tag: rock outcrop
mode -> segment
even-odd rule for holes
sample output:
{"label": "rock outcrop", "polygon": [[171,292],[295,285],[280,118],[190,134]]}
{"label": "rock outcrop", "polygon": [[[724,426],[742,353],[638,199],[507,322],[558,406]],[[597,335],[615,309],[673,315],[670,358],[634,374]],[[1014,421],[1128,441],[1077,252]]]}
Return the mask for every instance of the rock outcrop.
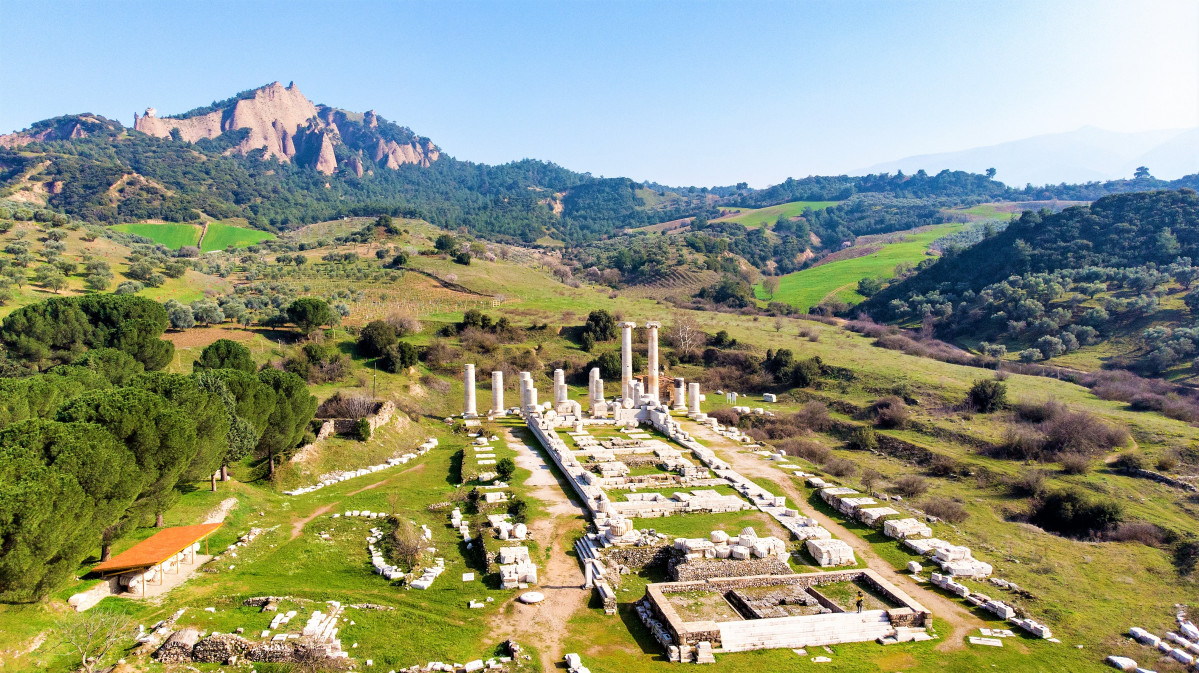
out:
{"label": "rock outcrop", "polygon": [[[264,157],[309,166],[328,176],[341,169],[360,177],[366,172],[361,155],[371,156],[380,167],[396,169],[407,163],[427,167],[439,158],[441,152],[429,139],[418,137],[409,130],[380,120],[373,110],[360,114],[313,103],[303,95],[294,84],[286,86],[276,82],[244,94],[205,113],[178,117],[158,117],[155,108],[147,108],[143,116],[134,115],[134,129],[164,139],[177,131],[179,138],[187,142],[216,138],[227,132],[247,130],[245,137],[229,151],[245,154],[258,150],[264,150]],[[338,161],[336,148],[343,144],[357,155]]]}

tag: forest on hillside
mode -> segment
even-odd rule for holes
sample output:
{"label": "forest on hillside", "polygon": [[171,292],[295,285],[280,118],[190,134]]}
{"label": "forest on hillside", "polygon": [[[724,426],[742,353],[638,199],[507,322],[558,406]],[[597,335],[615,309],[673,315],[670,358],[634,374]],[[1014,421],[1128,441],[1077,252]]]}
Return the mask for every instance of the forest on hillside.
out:
{"label": "forest on hillside", "polygon": [[1155,317],[1166,318],[1171,326],[1154,325],[1143,330],[1144,354],[1133,362],[1121,363],[1156,374],[1199,356],[1199,331],[1193,327],[1199,317],[1199,290],[1191,289],[1199,274],[1192,260],[1199,260],[1199,196],[1190,188],[1114,195],[1056,213],[1027,211],[1006,228],[967,248],[947,247],[937,262],[886,288],[854,310],[886,322],[921,323],[943,337],[982,340],[986,355],[1003,356],[1012,346],[1019,348],[1022,361],[1046,359],[1103,341],[1117,331],[1125,331]]}

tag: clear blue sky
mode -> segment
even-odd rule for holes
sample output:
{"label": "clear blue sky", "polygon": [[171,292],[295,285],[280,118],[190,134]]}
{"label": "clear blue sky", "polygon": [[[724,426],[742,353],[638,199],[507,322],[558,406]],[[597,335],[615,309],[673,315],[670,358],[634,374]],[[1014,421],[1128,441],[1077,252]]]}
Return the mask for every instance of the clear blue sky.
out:
{"label": "clear blue sky", "polygon": [[131,123],[133,113],[153,105],[163,115],[184,111],[272,81],[293,81],[315,102],[361,111],[371,109],[428,137],[457,158],[494,163],[529,157],[554,161],[573,169],[673,184],[770,184],[791,176],[840,172],[909,155],[960,149],[1092,125],[1119,132],[1199,126],[1199,4],[1193,0],[905,2],[421,2],[26,2],[0,0],[0,133],[60,114],[90,111]]}

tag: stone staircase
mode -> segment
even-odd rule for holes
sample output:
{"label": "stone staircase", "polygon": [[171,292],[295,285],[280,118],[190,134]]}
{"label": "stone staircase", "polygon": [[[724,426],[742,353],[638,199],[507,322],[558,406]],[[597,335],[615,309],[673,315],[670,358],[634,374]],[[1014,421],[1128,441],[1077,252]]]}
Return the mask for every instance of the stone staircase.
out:
{"label": "stone staircase", "polygon": [[797,648],[853,642],[866,642],[894,635],[894,631],[889,622],[885,610],[871,610],[860,613],[839,613],[719,623],[723,652],[737,652],[758,649],[787,648]]}

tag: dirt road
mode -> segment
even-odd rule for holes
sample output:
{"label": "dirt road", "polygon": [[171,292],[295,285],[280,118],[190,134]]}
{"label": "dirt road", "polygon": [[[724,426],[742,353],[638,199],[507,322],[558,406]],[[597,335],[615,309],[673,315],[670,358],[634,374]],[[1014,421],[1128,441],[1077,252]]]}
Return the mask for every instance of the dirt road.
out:
{"label": "dirt road", "polygon": [[791,479],[783,478],[781,472],[759,456],[744,450],[741,446],[694,422],[682,420],[683,429],[715,451],[745,477],[765,477],[783,489],[789,501],[806,516],[815,519],[833,535],[849,544],[870,569],[874,570],[931,610],[935,616],[948,622],[951,631],[937,647],[941,652],[962,648],[968,631],[985,626],[984,622],[961,605],[913,581],[909,575],[899,572],[888,562],[876,556],[870,544],[832,518],[813,508]]}
{"label": "dirt road", "polygon": [[535,561],[539,567],[539,584],[530,588],[544,594],[545,600],[535,605],[526,605],[514,599],[500,607],[494,619],[491,632],[498,638],[510,638],[537,648],[544,671],[552,671],[564,655],[562,644],[566,624],[576,612],[586,607],[591,591],[583,589],[584,577],[576,558],[569,555],[575,538],[584,526],[583,509],[567,495],[566,485],[559,482],[540,454],[510,429],[505,429],[504,441],[517,452],[516,465],[533,473],[523,484],[533,488],[530,495],[542,502],[549,516],[538,518],[530,524],[530,534],[541,546],[541,554]]}

